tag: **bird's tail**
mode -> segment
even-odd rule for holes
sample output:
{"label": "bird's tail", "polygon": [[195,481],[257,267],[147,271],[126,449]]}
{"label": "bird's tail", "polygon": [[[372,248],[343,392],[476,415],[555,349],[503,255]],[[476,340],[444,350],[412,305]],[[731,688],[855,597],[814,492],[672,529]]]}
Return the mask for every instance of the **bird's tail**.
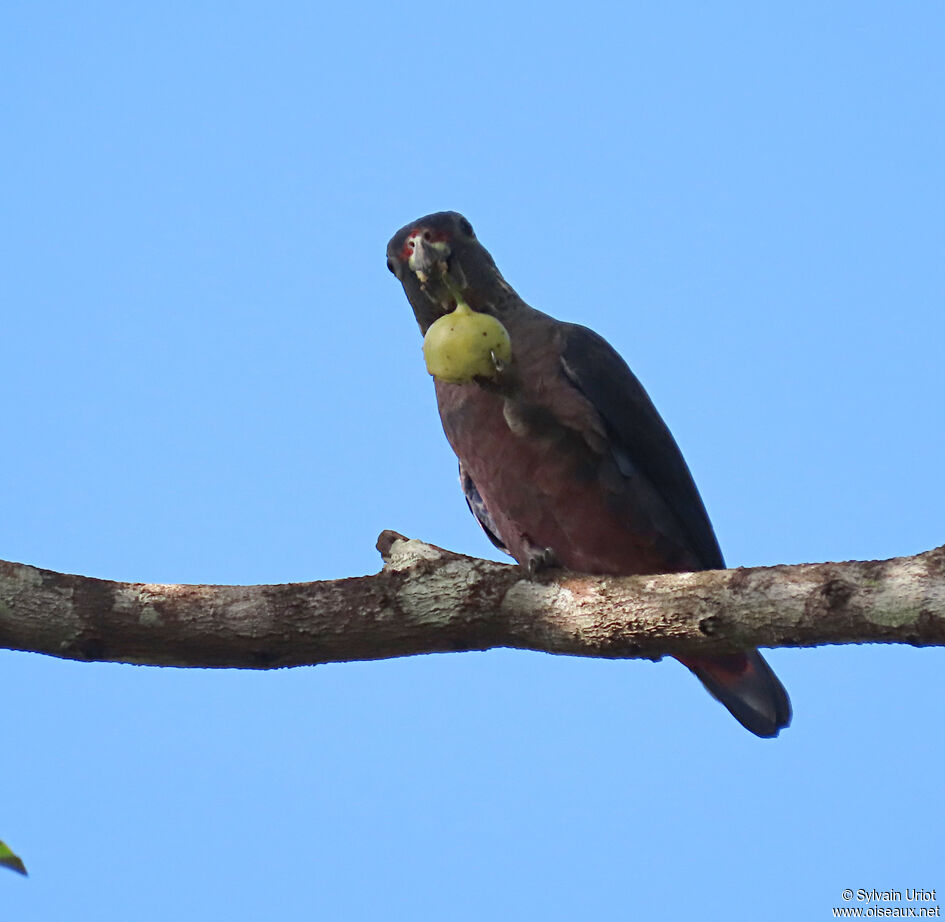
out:
{"label": "bird's tail", "polygon": [[780,730],[789,725],[792,715],[790,700],[785,689],[771,668],[758,651],[754,650],[746,653],[688,658],[679,658],[701,681],[709,692],[726,707],[729,711],[746,729],[760,737],[768,738],[777,736]]}

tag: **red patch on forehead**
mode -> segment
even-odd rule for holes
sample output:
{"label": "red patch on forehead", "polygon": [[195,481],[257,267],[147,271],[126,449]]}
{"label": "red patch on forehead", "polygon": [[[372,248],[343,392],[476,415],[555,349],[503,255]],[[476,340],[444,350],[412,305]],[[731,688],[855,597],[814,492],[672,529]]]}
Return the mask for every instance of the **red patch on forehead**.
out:
{"label": "red patch on forehead", "polygon": [[402,260],[408,260],[415,248],[414,238],[421,237],[426,241],[430,243],[445,242],[449,242],[449,234],[444,230],[433,230],[419,226],[411,229],[407,236],[403,247],[399,255]]}

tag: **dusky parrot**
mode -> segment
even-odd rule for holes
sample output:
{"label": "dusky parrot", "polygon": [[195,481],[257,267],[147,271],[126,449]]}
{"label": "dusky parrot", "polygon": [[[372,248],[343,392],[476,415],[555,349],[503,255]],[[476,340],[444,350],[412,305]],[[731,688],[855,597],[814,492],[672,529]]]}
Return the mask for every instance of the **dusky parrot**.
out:
{"label": "dusky parrot", "polygon": [[[681,452],[639,381],[616,351],[598,334],[580,325],[559,321],[527,305],[505,280],[466,219],[456,212],[439,212],[411,222],[394,235],[387,248],[388,268],[401,282],[424,337],[424,351],[434,382],[443,429],[459,460],[460,478],[468,505],[494,544],[514,557],[528,574],[553,565],[588,574],[623,575],[724,569],[724,561],[709,518]],[[734,654],[679,658],[744,727],[760,737],[774,737],[791,721],[791,706],[784,687],[757,650]],[[447,341],[467,352],[478,342],[489,343],[469,367],[458,367],[432,364],[426,347],[445,323]],[[457,339],[461,314],[479,321],[472,338]]]}

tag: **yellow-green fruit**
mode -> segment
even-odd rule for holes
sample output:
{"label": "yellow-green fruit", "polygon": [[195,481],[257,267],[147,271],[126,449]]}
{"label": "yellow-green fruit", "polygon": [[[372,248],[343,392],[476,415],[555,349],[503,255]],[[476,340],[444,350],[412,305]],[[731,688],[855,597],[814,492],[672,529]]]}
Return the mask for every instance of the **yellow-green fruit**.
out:
{"label": "yellow-green fruit", "polygon": [[506,365],[511,359],[511,345],[508,333],[502,324],[490,315],[473,310],[461,301],[453,311],[437,319],[428,329],[423,342],[423,352],[428,372],[439,380],[451,383],[469,382],[476,376],[494,377],[497,373],[495,360]]}

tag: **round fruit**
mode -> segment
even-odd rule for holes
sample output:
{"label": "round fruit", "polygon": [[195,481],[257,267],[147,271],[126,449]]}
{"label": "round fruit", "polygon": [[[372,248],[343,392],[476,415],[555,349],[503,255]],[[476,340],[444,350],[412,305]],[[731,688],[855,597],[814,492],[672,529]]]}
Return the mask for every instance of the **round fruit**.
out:
{"label": "round fruit", "polygon": [[428,372],[439,380],[451,383],[465,383],[478,376],[493,377],[499,372],[495,362],[506,364],[511,361],[511,345],[508,333],[502,324],[490,315],[473,310],[461,300],[453,311],[437,319],[428,329],[423,342],[423,352]]}

